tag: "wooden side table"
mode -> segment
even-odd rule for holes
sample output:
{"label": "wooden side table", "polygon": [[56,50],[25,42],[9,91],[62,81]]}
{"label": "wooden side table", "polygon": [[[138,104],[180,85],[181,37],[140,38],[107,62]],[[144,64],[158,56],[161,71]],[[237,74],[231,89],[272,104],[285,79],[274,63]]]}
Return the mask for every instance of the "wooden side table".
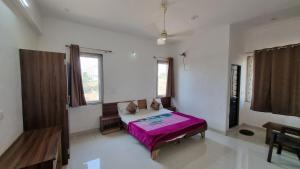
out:
{"label": "wooden side table", "polygon": [[103,134],[107,134],[118,131],[121,129],[121,118],[119,116],[115,115],[116,116],[111,116],[105,117],[101,116],[100,119],[100,132]]}

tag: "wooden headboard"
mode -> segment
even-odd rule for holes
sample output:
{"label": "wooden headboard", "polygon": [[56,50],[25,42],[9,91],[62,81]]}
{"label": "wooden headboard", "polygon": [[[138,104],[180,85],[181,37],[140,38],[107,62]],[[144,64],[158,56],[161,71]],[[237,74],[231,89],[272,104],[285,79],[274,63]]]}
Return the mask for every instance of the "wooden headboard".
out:
{"label": "wooden headboard", "polygon": [[117,105],[118,103],[127,102],[131,102],[129,101],[123,101],[121,102],[117,102],[107,103],[103,103],[102,108],[102,116],[104,117],[117,116],[118,114],[118,109]]}
{"label": "wooden headboard", "polygon": [[162,97],[161,100],[161,102],[164,108],[166,108],[171,107],[172,103],[171,105],[171,98],[169,97]]}
{"label": "wooden headboard", "polygon": [[[117,104],[122,102],[115,102],[111,103],[103,103],[102,107],[102,111],[103,117],[117,116],[118,114],[118,109]],[[172,107],[171,106],[171,98],[169,97],[165,97],[161,98],[161,101],[164,108]],[[138,103],[140,104],[144,104],[145,99],[141,99],[143,100],[138,100]],[[139,106],[139,107],[144,105],[137,105]],[[125,102],[130,102],[128,101],[122,101]]]}

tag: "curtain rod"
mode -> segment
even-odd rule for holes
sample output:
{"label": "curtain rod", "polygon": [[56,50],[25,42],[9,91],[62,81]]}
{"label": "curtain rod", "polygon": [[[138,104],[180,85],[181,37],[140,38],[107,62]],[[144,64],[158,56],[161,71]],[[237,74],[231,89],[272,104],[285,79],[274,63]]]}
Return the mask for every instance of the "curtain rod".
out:
{"label": "curtain rod", "polygon": [[255,50],[252,52],[246,52],[246,54],[251,54],[255,53],[255,51],[270,50],[277,49],[281,49],[285,48],[292,47],[300,46],[300,43],[296,44],[291,44],[282,46],[278,46],[269,48],[259,49],[260,50]]}
{"label": "curtain rod", "polygon": [[[97,49],[85,47],[80,47],[80,48],[93,50],[102,51],[106,53],[112,53],[112,51],[110,50]],[[70,48],[70,45],[64,45],[69,48]]]}

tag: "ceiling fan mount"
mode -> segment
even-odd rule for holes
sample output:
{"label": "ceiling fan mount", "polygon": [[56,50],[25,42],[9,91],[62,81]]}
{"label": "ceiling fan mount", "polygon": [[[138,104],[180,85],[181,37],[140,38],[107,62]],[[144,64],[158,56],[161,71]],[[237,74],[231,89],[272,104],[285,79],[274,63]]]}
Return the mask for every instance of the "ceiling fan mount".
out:
{"label": "ceiling fan mount", "polygon": [[167,5],[167,0],[162,0],[161,7],[161,8],[163,12],[163,29],[161,33],[160,32],[160,36],[157,40],[157,44],[159,45],[163,45],[165,44],[168,37],[168,32],[167,34],[165,23],[166,23],[166,19]]}

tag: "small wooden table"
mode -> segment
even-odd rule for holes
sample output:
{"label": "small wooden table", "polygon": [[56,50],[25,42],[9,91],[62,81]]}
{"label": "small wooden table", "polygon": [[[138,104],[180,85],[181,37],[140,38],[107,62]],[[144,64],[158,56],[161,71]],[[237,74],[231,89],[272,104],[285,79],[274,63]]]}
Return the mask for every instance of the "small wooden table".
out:
{"label": "small wooden table", "polygon": [[100,119],[100,130],[102,134],[107,134],[117,131],[121,130],[121,120],[120,116],[116,115],[112,116],[109,116],[105,117],[101,116]]}
{"label": "small wooden table", "polygon": [[265,143],[268,144],[269,144],[270,140],[272,136],[272,132],[274,131],[276,132],[280,132],[282,128],[282,127],[286,127],[295,128],[295,127],[285,125],[277,123],[272,122],[268,122],[264,124],[263,127],[267,129],[266,134],[266,138]]}
{"label": "small wooden table", "polygon": [[61,169],[61,132],[58,128],[54,127],[55,128],[51,128],[36,130],[28,131],[23,133],[4,153],[0,158],[0,168],[3,169],[24,169],[22,168],[31,169]]}

